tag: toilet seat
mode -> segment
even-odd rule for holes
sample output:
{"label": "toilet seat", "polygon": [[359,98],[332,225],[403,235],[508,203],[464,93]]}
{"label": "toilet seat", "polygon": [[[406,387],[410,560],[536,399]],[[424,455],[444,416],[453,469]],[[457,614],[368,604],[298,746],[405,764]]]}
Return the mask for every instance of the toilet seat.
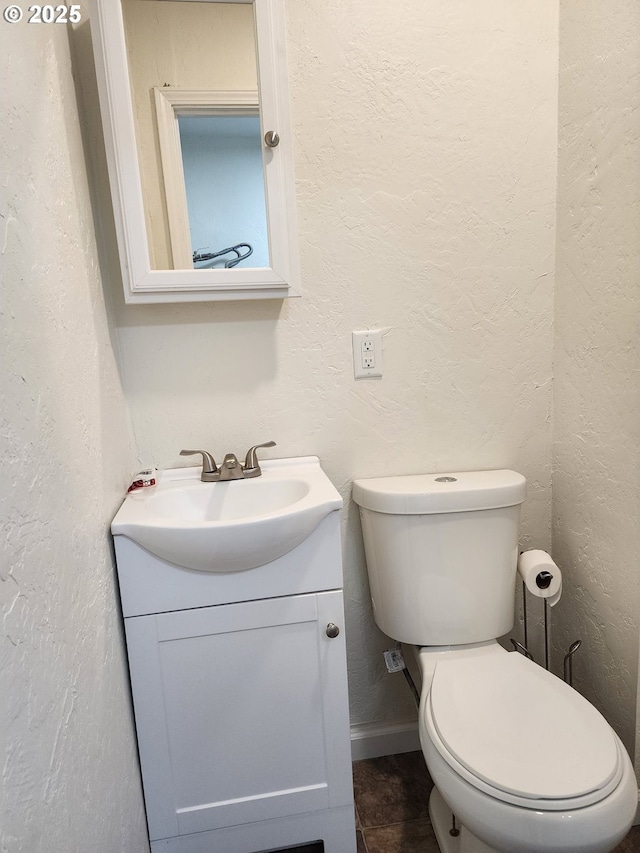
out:
{"label": "toilet seat", "polygon": [[616,788],[622,776],[623,762],[619,741],[606,721],[581,695],[552,675],[516,652],[438,660],[428,695],[423,703],[421,721],[434,745],[449,766],[473,786],[499,800],[531,809],[566,810],[584,807],[600,801]]}

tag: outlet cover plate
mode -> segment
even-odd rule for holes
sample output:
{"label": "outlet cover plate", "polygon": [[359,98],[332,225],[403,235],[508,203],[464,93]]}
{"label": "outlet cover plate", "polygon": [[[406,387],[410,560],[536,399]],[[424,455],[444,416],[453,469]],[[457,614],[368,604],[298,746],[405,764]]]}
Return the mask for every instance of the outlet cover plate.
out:
{"label": "outlet cover plate", "polygon": [[382,345],[383,333],[381,329],[362,331],[352,331],[352,338],[354,374],[355,379],[366,378],[380,378],[383,374],[383,349]]}

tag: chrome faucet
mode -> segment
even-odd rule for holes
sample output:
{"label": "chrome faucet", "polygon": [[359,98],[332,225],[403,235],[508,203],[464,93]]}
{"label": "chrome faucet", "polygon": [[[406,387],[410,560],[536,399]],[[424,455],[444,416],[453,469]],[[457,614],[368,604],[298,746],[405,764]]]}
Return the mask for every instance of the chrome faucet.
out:
{"label": "chrome faucet", "polygon": [[244,464],[240,463],[235,454],[227,453],[220,467],[217,466],[213,457],[209,452],[201,450],[183,450],[179,452],[181,456],[201,454],[203,459],[203,464],[201,478],[202,482],[222,482],[239,479],[254,478],[260,476],[262,472],[257,459],[257,450],[260,448],[277,446],[273,440],[265,443],[252,446],[247,453]]}
{"label": "chrome faucet", "polygon": [[246,478],[251,478],[260,476],[262,472],[258,463],[256,449],[277,446],[273,440],[265,443],[256,445],[250,448],[246,456],[244,464],[242,467],[243,471],[242,477]]}
{"label": "chrome faucet", "polygon": [[202,454],[203,463],[201,477],[202,482],[213,482],[219,479],[220,473],[213,457],[209,452],[202,450],[181,450],[179,455],[184,456]]}
{"label": "chrome faucet", "polygon": [[219,481],[225,481],[241,479],[243,478],[243,469],[239,461],[234,453],[227,453],[219,470]]}

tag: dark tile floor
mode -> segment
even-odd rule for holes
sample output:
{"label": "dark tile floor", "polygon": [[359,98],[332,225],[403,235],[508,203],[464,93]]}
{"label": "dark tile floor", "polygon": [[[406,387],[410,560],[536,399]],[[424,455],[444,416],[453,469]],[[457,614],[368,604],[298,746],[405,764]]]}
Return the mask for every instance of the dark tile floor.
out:
{"label": "dark tile floor", "polygon": [[[355,762],[353,766],[358,846],[358,853],[440,853],[433,831],[428,814],[428,799],[432,786],[421,752],[412,752]],[[616,847],[614,853],[640,853],[640,826],[635,826],[622,843]]]}
{"label": "dark tile floor", "polygon": [[411,752],[355,762],[353,767],[358,845],[358,853],[425,853],[440,853],[433,831],[428,814],[428,798],[433,785],[427,771],[421,752]]}

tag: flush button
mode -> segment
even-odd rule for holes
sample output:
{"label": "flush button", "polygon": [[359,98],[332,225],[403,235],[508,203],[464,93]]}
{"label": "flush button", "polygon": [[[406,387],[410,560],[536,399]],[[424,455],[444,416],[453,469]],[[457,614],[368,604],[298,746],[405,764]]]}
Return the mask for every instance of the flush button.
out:
{"label": "flush button", "polygon": [[441,477],[439,477],[435,478],[435,482],[449,483],[453,482],[457,482],[457,478],[453,477],[445,476]]}

